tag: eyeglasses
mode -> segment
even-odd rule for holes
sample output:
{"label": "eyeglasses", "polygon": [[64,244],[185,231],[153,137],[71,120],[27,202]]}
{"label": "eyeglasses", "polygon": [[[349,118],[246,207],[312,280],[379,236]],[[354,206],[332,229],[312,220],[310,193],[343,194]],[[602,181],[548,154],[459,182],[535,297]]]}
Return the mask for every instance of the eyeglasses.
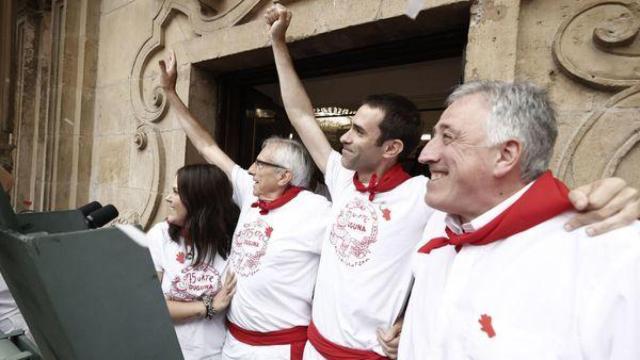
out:
{"label": "eyeglasses", "polygon": [[258,169],[262,169],[266,166],[268,166],[283,169],[288,170],[286,167],[276,164],[256,159],[255,162],[256,166]]}

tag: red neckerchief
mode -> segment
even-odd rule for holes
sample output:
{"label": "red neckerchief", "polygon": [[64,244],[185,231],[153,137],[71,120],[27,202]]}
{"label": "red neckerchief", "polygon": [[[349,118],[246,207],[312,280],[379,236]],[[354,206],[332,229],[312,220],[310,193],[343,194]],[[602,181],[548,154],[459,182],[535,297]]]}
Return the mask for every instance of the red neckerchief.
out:
{"label": "red neckerchief", "polygon": [[546,171],[543,175],[539,177],[531,187],[513,204],[490,222],[481,228],[471,233],[456,234],[448,228],[445,229],[447,236],[432,239],[418,250],[421,253],[429,254],[431,250],[452,244],[458,252],[463,245],[485,245],[498,240],[503,239],[528,229],[572,208],[572,206],[568,198],[568,189],[561,181],[553,177],[550,171]]}
{"label": "red neckerchief", "polygon": [[291,200],[299,194],[304,189],[300,187],[294,186],[290,186],[283,192],[281,196],[276,199],[272,201],[259,200],[255,202],[250,206],[255,207],[259,207],[260,209],[259,213],[262,215],[268,214],[270,210],[272,210],[282,206]]}
{"label": "red neckerchief", "polygon": [[406,173],[400,164],[396,164],[386,171],[379,182],[377,180],[377,174],[373,174],[370,179],[368,186],[366,186],[359,180],[357,171],[353,177],[353,182],[357,191],[362,192],[369,192],[369,200],[372,201],[377,193],[389,191],[393,189],[410,178],[410,174]]}

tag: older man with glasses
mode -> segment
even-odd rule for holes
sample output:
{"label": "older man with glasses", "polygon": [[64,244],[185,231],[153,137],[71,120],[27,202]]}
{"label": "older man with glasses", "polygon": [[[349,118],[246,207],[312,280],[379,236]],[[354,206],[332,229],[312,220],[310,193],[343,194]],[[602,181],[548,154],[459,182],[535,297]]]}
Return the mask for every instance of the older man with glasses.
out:
{"label": "older man with glasses", "polygon": [[307,326],[310,322],[312,295],[317,273],[321,243],[330,211],[330,204],[325,198],[304,189],[309,185],[313,167],[311,159],[302,145],[297,141],[279,138],[270,138],[265,141],[255,161],[247,171],[241,168],[222,151],[208,132],[189,111],[175,91],[176,73],[175,54],[171,54],[167,64],[160,62],[161,85],[185,132],[198,151],[208,162],[221,168],[231,181],[234,191],[234,200],[241,209],[229,259],[229,270],[237,274],[236,292],[228,313],[228,330],[223,351],[223,359],[301,359],[307,336]]}

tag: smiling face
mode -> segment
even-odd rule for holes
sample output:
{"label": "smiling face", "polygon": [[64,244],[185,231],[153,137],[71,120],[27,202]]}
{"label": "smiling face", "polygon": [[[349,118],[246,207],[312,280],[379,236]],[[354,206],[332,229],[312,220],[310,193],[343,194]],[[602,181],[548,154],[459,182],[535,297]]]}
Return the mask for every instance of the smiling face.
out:
{"label": "smiling face", "polygon": [[431,179],[428,183],[425,198],[426,203],[433,208],[452,214],[458,215],[467,220],[473,219],[484,212],[487,208],[486,192],[491,189],[493,176],[493,164],[497,157],[497,151],[495,147],[487,146],[485,125],[490,114],[490,108],[486,99],[480,94],[471,94],[463,97],[455,101],[447,108],[434,128],[433,138],[429,141],[419,156],[419,162],[428,164],[431,174]]}
{"label": "smiling face", "polygon": [[180,197],[177,184],[177,175],[174,180],[171,193],[164,199],[168,202],[170,211],[167,217],[167,221],[172,224],[180,226],[184,226],[185,221],[187,217],[187,211]]}
{"label": "smiling face", "polygon": [[362,105],[355,114],[352,120],[352,126],[346,133],[341,136],[340,140],[343,146],[342,153],[342,165],[348,169],[359,171],[374,171],[379,165],[382,159],[383,147],[377,143],[381,133],[379,125],[385,115],[382,110],[365,105]]}
{"label": "smiling face", "polygon": [[278,150],[276,144],[269,144],[260,152],[251,166],[248,171],[253,177],[254,183],[253,194],[262,200],[273,200],[279,196],[289,185],[285,173],[290,171],[283,167],[274,160],[274,153]]}

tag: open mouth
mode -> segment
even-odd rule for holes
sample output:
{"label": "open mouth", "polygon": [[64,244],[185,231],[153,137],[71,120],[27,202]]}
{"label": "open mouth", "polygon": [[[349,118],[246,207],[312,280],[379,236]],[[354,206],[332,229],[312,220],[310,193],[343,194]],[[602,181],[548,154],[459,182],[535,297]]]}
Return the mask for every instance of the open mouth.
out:
{"label": "open mouth", "polygon": [[447,176],[448,173],[444,172],[435,171],[431,171],[431,175],[430,180],[433,181],[437,181]]}

